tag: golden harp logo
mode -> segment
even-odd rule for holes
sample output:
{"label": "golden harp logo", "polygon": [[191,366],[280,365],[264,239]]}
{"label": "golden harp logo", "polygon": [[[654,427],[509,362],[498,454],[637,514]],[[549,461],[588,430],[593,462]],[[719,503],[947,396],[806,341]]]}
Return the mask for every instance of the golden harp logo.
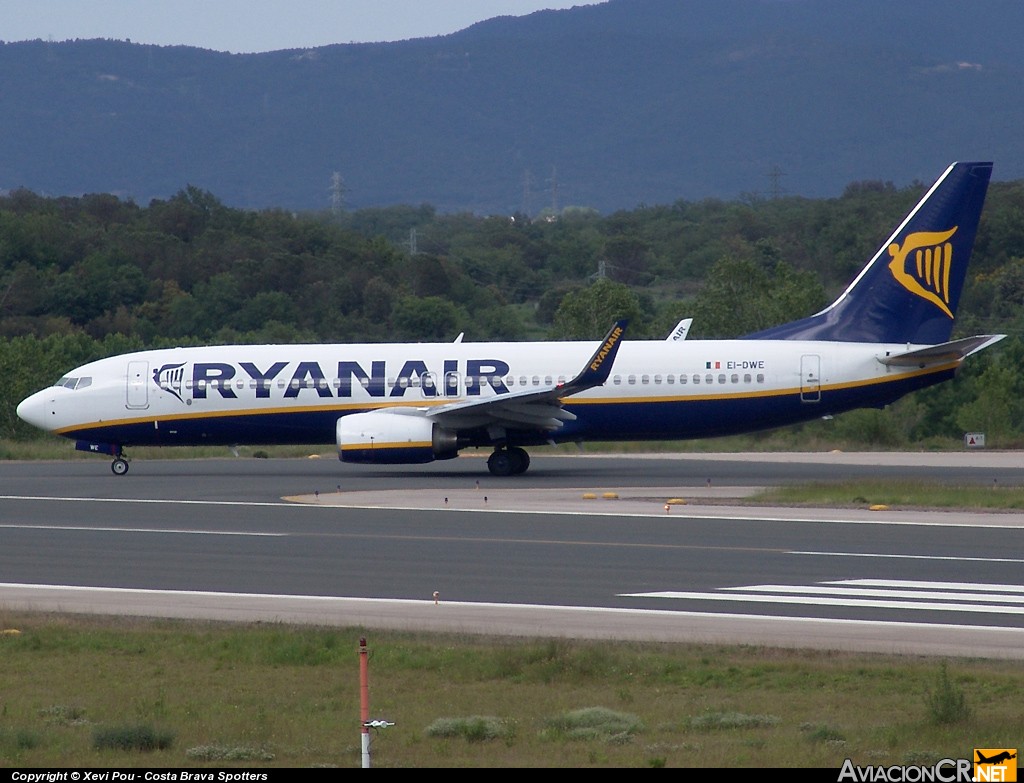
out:
{"label": "golden harp logo", "polygon": [[949,283],[954,251],[949,240],[959,228],[955,227],[945,232],[918,232],[907,235],[902,246],[894,242],[887,248],[892,258],[889,267],[895,279],[909,292],[934,304],[951,318]]}

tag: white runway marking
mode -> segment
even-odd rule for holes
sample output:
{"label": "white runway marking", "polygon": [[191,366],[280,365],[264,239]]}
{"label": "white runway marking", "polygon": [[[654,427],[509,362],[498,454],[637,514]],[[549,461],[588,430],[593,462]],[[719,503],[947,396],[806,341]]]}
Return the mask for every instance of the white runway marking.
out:
{"label": "white runway marking", "polygon": [[975,557],[957,556],[920,555],[902,554],[875,553],[832,552],[823,551],[792,551],[788,554],[800,555],[842,557],[852,557],[890,559],[914,559],[927,560],[1004,563],[1024,563],[1024,559],[1016,558]]}
{"label": "white runway marking", "polygon": [[1004,592],[1019,593],[1024,593],[1024,586],[1020,585],[980,583],[938,582],[914,580],[894,580],[858,579],[856,580],[837,580],[823,584],[835,584],[856,585],[868,587],[881,587],[892,586],[910,588],[933,589],[949,589],[967,591],[986,591],[997,589]]}
{"label": "white runway marking", "polygon": [[289,534],[281,533],[241,532],[189,529],[140,528],[62,525],[1,524],[0,529],[51,530],[86,532],[148,533],[196,535],[208,535],[254,537],[285,537]]}
{"label": "white runway marking", "polygon": [[114,498],[65,497],[49,496],[32,496],[0,495],[0,500],[55,501],[66,502],[133,504],[201,505],[224,506],[263,507],[294,507],[294,505],[284,502],[234,501],[190,500],[180,499],[148,499]]}
{"label": "white runway marking", "polygon": [[783,604],[869,608],[904,609],[932,611],[953,611],[990,614],[1024,614],[1024,586],[993,584],[886,580],[843,580],[809,585],[778,585],[768,584],[721,588],[712,592],[668,591],[622,594],[626,597]]}
{"label": "white runway marking", "polygon": [[[441,606],[453,609],[460,608],[477,609],[488,613],[498,611],[549,611],[572,614],[601,614],[627,616],[677,618],[683,617],[762,621],[783,621],[806,625],[822,625],[892,627],[909,627],[930,630],[943,628],[970,631],[990,630],[1003,632],[1024,633],[1024,628],[943,623],[931,623],[751,614],[726,612],[718,613],[687,611],[602,607],[460,601],[444,601]],[[22,591],[27,595],[41,596],[45,593],[76,595],[104,595],[145,598],[170,598],[174,606],[181,606],[180,599],[184,597],[225,601],[251,601],[272,603],[283,602],[392,607],[436,608],[435,601],[428,599],[347,597],[342,596],[178,590],[19,583],[0,583],[0,591],[7,592],[9,596]]]}

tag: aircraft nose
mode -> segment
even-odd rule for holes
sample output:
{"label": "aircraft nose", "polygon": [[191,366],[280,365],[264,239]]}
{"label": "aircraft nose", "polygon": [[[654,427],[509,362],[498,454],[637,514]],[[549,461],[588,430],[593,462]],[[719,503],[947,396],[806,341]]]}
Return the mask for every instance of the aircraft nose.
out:
{"label": "aircraft nose", "polygon": [[52,406],[48,404],[49,390],[43,390],[28,397],[19,403],[16,410],[18,416],[27,423],[41,429],[46,430],[50,428],[53,415]]}

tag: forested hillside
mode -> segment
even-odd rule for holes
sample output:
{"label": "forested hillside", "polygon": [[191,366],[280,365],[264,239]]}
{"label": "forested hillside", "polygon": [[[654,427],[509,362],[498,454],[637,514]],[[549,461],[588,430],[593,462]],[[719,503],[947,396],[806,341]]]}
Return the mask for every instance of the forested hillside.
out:
{"label": "forested hillside", "polygon": [[[632,317],[631,337],[663,338],[681,317],[694,316],[691,338],[736,336],[816,311],[843,289],[924,190],[871,181],[851,184],[840,198],[819,200],[797,198],[685,201],[610,214],[571,209],[535,219],[438,213],[427,205],[310,214],[232,209],[207,192],[192,187],[144,207],[109,195],[48,199],[22,189],[0,199],[0,364],[4,377],[0,435],[32,437],[13,412],[17,401],[84,361],[133,348],[228,342],[451,340],[464,331],[466,340],[598,338],[615,317]],[[959,438],[964,431],[986,431],[991,445],[1018,443],[1024,435],[1022,313],[1024,301],[1024,181],[991,184],[956,335],[1002,331],[1012,336],[994,349],[971,359],[959,380],[912,396],[887,413],[855,412],[834,423],[837,431],[875,445],[902,445],[930,438]]]}
{"label": "forested hillside", "polygon": [[708,196],[732,199],[751,192],[834,198],[852,178],[888,178],[901,185],[933,177],[952,159],[993,159],[998,179],[1024,178],[1019,136],[1024,123],[1023,3],[1018,0],[611,0],[600,4],[487,20],[451,35],[378,44],[338,44],[310,49],[241,54],[110,40],[0,42],[0,189],[24,187],[53,196],[112,192],[144,204],[192,184],[215,193],[227,205],[250,208],[322,209],[338,198],[351,208],[430,202],[438,211],[535,215],[542,207],[586,206],[603,212]]}

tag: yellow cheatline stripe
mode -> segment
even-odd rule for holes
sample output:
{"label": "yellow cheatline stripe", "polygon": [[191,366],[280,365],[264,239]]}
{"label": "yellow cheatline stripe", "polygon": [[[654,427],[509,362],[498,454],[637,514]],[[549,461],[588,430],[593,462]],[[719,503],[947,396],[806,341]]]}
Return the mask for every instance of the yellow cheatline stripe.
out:
{"label": "yellow cheatline stripe", "polygon": [[[742,391],[712,394],[648,397],[628,397],[577,399],[565,398],[561,401],[575,405],[613,404],[660,402],[678,402],[723,400],[727,399],[736,400],[787,396],[801,393],[801,387],[791,387],[779,389],[758,391]],[[962,363],[958,360],[944,364],[891,376],[832,384],[820,384],[819,388],[822,392],[874,386],[936,373],[950,369],[954,369]]]}
{"label": "yellow cheatline stripe", "polygon": [[354,450],[379,449],[383,449],[432,448],[432,442],[427,441],[421,442],[375,442],[371,444],[347,444],[341,447],[342,451]]}
{"label": "yellow cheatline stripe", "polygon": [[[53,430],[57,435],[94,429],[135,424],[164,423],[219,418],[231,418],[317,412],[341,412],[355,409],[362,411],[400,407],[428,408],[464,401],[464,398],[443,398],[436,400],[401,401],[395,400],[324,405],[306,405],[294,407],[252,408],[237,410],[208,411],[157,416],[142,416],[93,422],[85,422]],[[801,392],[800,386],[781,389],[758,391],[741,391],[728,393],[647,397],[562,398],[559,402],[575,405],[634,404],[753,399],[793,395]],[[820,384],[821,392],[880,385],[954,369],[961,364],[961,359],[940,365],[886,377],[832,384]]]}
{"label": "yellow cheatline stripe", "polygon": [[66,432],[135,424],[148,424],[152,422],[169,423],[180,421],[194,421],[206,419],[232,418],[281,414],[294,414],[330,411],[339,412],[354,410],[367,411],[382,408],[411,407],[433,407],[445,404],[453,400],[434,401],[395,401],[337,404],[319,406],[307,405],[293,407],[253,408],[233,410],[209,411],[152,416],[140,416],[128,418],[106,420],[99,422],[87,422],[54,430],[54,434],[62,434]]}

